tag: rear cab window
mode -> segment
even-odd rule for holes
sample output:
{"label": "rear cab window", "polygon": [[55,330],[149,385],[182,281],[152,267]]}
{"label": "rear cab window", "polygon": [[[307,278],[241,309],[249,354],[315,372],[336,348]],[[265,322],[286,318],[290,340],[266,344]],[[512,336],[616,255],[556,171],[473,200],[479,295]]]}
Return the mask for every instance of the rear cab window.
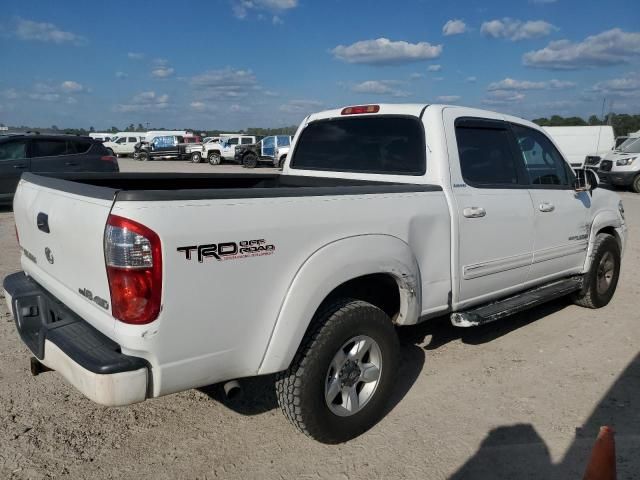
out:
{"label": "rear cab window", "polygon": [[310,123],[302,132],[295,148],[289,167],[293,169],[382,174],[409,175],[423,175],[426,171],[426,153],[424,129],[420,120],[416,117],[392,115],[370,117],[366,116],[320,120]]}

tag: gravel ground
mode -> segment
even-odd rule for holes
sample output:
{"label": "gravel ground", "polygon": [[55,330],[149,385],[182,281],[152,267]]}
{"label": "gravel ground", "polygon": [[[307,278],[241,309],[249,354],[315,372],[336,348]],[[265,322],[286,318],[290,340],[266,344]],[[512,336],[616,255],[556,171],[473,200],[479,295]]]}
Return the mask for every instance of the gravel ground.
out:
{"label": "gravel ground", "polygon": [[[622,193],[630,226],[630,238],[618,290],[610,306],[600,310],[587,310],[559,301],[483,328],[465,330],[452,328],[446,318],[402,330],[403,362],[398,374],[398,388],[385,418],[369,432],[349,443],[336,446],[320,445],[294,431],[277,407],[270,376],[244,381],[245,394],[235,402],[223,398],[219,385],[188,391],[124,408],[104,408],[89,402],[53,372],[34,377],[29,374],[29,352],[21,343],[3,301],[0,310],[0,478],[107,478],[168,479],[177,478],[290,479],[352,479],[581,478],[599,425],[610,424],[616,428],[618,474],[620,479],[640,478],[640,355],[640,316],[637,299],[640,294],[640,195]],[[11,210],[0,210],[0,278],[20,268]],[[122,170],[136,170],[235,171],[237,167],[152,162],[144,164],[121,159]]]}

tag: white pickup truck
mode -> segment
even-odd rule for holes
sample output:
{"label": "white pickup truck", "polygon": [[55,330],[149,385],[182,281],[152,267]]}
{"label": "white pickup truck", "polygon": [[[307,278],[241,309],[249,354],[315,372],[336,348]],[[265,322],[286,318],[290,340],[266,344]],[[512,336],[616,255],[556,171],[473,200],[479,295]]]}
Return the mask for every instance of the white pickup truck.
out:
{"label": "white pickup truck", "polygon": [[616,289],[627,230],[619,195],[597,187],[596,176],[583,170],[576,176],[547,135],[533,123],[506,115],[462,107],[411,104],[354,106],[308,116],[298,129],[282,174],[84,174],[48,176],[25,174],[15,194],[14,209],[23,270],[4,279],[5,294],[22,340],[33,351],[35,371],[43,365],[56,371],[89,398],[104,405],[120,406],[209,384],[274,373],[277,396],[284,413],[299,430],[321,442],[344,442],[366,431],[382,417],[398,371],[399,345],[395,329],[447,314],[458,328],[484,324],[559,297],[570,295],[577,304],[591,308],[605,307]]}

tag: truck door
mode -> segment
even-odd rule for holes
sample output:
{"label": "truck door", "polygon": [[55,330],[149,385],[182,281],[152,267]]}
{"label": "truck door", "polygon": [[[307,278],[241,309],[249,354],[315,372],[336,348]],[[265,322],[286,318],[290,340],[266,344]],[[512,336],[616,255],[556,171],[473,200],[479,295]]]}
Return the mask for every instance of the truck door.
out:
{"label": "truck door", "polygon": [[222,157],[229,160],[234,159],[235,153],[235,148],[239,143],[239,137],[230,137],[225,143],[222,150]]}
{"label": "truck door", "polygon": [[539,282],[581,271],[585,261],[590,226],[588,222],[591,198],[588,192],[576,192],[574,188],[575,178],[571,168],[550,140],[540,131],[519,124],[511,124],[529,177],[529,189],[534,209],[534,233],[533,262],[530,274],[530,280]]}
{"label": "truck door", "polygon": [[30,161],[27,157],[27,139],[22,138],[20,139],[11,139],[0,143],[0,201],[10,200],[13,196],[22,173],[29,170]]}
{"label": "truck door", "polygon": [[261,156],[266,157],[274,158],[275,154],[276,142],[276,136],[269,136],[264,138],[261,142],[261,151],[262,149]]}
{"label": "truck door", "polygon": [[479,303],[524,288],[522,284],[527,280],[532,259],[534,215],[522,158],[518,153],[509,125],[497,116],[493,119],[461,117],[454,108],[444,110],[451,180],[453,189],[454,221],[458,231],[458,245],[454,247],[453,270],[454,284],[452,301],[460,308],[473,303]]}

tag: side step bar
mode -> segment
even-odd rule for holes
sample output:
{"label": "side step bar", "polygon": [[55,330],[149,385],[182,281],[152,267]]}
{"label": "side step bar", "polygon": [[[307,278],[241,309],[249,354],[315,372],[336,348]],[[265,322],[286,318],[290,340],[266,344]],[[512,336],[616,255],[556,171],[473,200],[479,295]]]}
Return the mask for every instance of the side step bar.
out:
{"label": "side step bar", "polygon": [[451,314],[451,321],[454,326],[459,327],[471,327],[486,324],[501,319],[505,317],[531,308],[572,293],[581,289],[583,284],[582,276],[577,276],[540,286],[535,288],[501,300],[480,306],[466,311],[456,312]]}

